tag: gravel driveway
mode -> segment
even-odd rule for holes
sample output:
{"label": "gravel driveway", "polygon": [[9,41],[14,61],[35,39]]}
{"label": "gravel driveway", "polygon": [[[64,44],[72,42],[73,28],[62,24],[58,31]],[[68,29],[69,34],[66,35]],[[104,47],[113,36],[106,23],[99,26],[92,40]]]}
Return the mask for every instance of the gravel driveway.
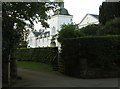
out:
{"label": "gravel driveway", "polygon": [[62,74],[58,72],[53,72],[49,73],[41,72],[33,71],[26,69],[20,69],[19,67],[18,71],[18,75],[21,76],[22,76],[22,80],[18,80],[16,84],[12,86],[15,87],[118,87],[118,80],[117,78],[103,79],[82,79],[70,77]]}

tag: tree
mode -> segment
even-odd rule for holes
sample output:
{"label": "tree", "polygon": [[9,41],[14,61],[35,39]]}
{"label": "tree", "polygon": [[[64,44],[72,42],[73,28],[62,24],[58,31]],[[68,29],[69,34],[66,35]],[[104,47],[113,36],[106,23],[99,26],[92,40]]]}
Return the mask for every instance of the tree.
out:
{"label": "tree", "polygon": [[119,12],[120,8],[120,2],[103,2],[99,9],[99,22],[104,25],[106,24],[106,22],[111,20],[117,17],[120,17],[120,10]]}
{"label": "tree", "polygon": [[[33,21],[40,22],[41,22],[41,23],[44,27],[48,27],[49,25],[47,23],[48,16],[47,16],[46,12],[48,9],[49,8],[45,7],[46,2],[3,2],[2,5],[2,67],[3,71],[2,76],[3,74],[3,79],[2,79],[3,84],[6,83],[8,84],[9,83],[9,79],[8,75],[9,76],[13,78],[16,78],[17,76],[17,72],[15,68],[16,68],[15,65],[16,65],[15,61],[16,61],[14,57],[14,51],[17,47],[19,43],[21,37],[23,33],[23,30],[26,24],[24,21],[27,20],[29,20],[31,24],[30,26],[34,25],[33,22]],[[8,72],[9,66],[8,67],[9,61],[12,64],[10,68],[11,69],[10,76]],[[15,26],[17,27],[14,27]]]}
{"label": "tree", "polygon": [[59,32],[58,36],[58,40],[61,44],[64,38],[74,38],[82,36],[82,33],[81,35],[79,31],[76,26],[77,25],[71,24],[67,24],[69,25],[64,24],[63,26],[62,24],[61,30]]}
{"label": "tree", "polygon": [[99,31],[99,35],[120,35],[120,17],[118,18],[116,18],[110,21],[106,22],[106,23]]}
{"label": "tree", "polygon": [[84,36],[94,36],[98,35],[98,30],[102,27],[100,25],[92,24],[93,25],[89,25],[80,29],[79,29],[82,34],[84,34]]}

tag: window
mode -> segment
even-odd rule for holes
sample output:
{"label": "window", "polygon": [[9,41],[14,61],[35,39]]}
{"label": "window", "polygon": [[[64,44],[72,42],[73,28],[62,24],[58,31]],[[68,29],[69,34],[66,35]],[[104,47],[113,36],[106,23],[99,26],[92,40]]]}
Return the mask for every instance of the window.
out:
{"label": "window", "polygon": [[42,38],[43,44],[44,42],[44,38]]}
{"label": "window", "polygon": [[45,33],[46,37],[49,37],[50,36],[50,32],[48,31],[46,32]]}
{"label": "window", "polygon": [[30,43],[32,46],[32,38],[30,38]]}
{"label": "window", "polygon": [[52,35],[54,35],[56,33],[55,28],[54,26],[52,29]]}
{"label": "window", "polygon": [[49,40],[47,36],[47,38],[47,43]]}
{"label": "window", "polygon": [[72,19],[70,19],[70,22],[72,22]]}

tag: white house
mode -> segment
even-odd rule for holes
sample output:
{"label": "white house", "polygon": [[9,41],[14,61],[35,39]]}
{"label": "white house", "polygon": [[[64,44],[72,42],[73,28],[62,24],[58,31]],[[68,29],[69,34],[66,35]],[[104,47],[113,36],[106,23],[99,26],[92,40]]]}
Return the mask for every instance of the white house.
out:
{"label": "white house", "polygon": [[50,31],[43,32],[31,31],[30,32],[28,36],[28,43],[27,47],[30,48],[43,47],[50,47],[50,41],[51,43],[50,35]]}
{"label": "white house", "polygon": [[94,14],[86,14],[85,16],[78,25],[79,28],[82,28],[89,25],[94,24],[99,24],[99,16]]}
{"label": "white house", "polygon": [[[49,23],[49,27],[51,28],[48,28],[40,32],[34,31],[30,31],[30,33],[29,33],[27,41],[28,43],[27,47],[29,48],[44,47],[58,47],[59,50],[61,46],[60,44],[57,40],[57,35],[53,41],[51,41],[52,37],[58,34],[58,33],[61,29],[61,26],[64,24],[68,24],[72,23],[73,16],[68,13],[67,9],[64,8],[64,3],[61,3],[60,8],[56,9],[56,10],[49,20],[50,21]],[[90,14],[86,14],[84,18],[82,20],[78,25],[79,28],[81,28],[91,24],[97,24],[99,23],[98,16],[99,15]]]}
{"label": "white house", "polygon": [[56,47],[60,46],[59,42],[57,40],[57,36],[54,41],[55,42],[51,42],[52,37],[55,35],[57,35],[60,30],[62,25],[64,24],[68,24],[72,23],[72,20],[73,16],[68,13],[67,9],[64,8],[64,3],[63,3],[59,6],[61,7],[55,10],[57,11],[55,11],[53,16],[51,16],[50,21],[50,25],[49,23],[50,28],[46,29],[45,32],[39,32],[31,31],[28,36],[28,41],[27,39],[28,45],[26,46],[31,48],[40,47],[45,47],[58,46]]}

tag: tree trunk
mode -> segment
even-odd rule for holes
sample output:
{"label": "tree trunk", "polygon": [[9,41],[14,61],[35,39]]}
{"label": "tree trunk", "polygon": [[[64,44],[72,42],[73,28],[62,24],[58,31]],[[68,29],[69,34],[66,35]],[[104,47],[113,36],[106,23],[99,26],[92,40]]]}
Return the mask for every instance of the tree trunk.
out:
{"label": "tree trunk", "polygon": [[11,80],[14,79],[16,80],[17,78],[17,63],[15,58],[14,57],[13,53],[12,52],[10,59],[10,76]]}
{"label": "tree trunk", "polygon": [[9,86],[10,82],[10,66],[9,57],[6,53],[6,56],[3,52],[2,59],[2,86],[5,87]]}

